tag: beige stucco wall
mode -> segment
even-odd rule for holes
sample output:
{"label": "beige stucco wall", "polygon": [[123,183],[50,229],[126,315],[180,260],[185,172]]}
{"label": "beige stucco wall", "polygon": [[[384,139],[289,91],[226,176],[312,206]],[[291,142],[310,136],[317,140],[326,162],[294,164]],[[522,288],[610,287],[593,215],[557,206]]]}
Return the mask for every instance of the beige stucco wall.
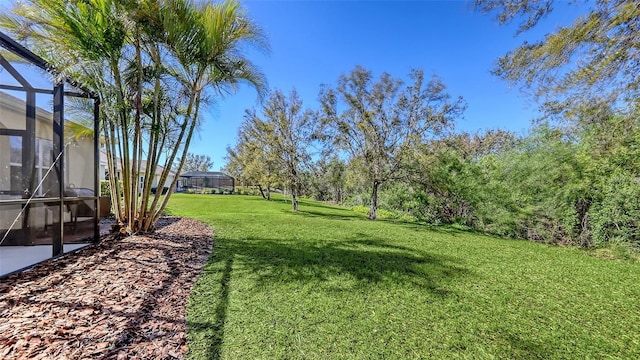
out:
{"label": "beige stucco wall", "polygon": [[69,143],[66,149],[67,154],[65,167],[67,176],[65,187],[94,189],[94,159],[93,144],[91,139],[78,139]]}

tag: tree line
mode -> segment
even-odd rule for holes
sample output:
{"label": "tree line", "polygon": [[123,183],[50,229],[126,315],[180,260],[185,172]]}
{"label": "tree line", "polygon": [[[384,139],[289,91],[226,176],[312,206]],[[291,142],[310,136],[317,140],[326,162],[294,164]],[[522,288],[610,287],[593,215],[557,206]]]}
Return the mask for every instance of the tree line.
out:
{"label": "tree line", "polygon": [[320,92],[320,104],[318,110],[303,109],[299,96],[293,90],[288,96],[276,90],[260,109],[247,110],[236,144],[229,148],[225,169],[243,185],[258,186],[266,200],[273,188],[284,189],[291,195],[293,210],[297,210],[297,198],[302,196],[352,206],[369,206],[369,219],[376,219],[379,207],[399,217],[411,218],[432,224],[458,224],[497,235],[546,242],[579,244],[585,246],[614,241],[633,242],[640,240],[640,125],[639,108],[625,114],[600,105],[575,107],[571,118],[565,118],[561,125],[545,122],[533,126],[527,136],[520,136],[498,129],[473,134],[455,131],[454,122],[465,110],[464,99],[450,97],[441,81],[436,78],[425,83],[421,71],[411,71],[409,84],[386,73],[375,79],[371,72],[359,67],[339,78],[337,87],[324,87]]}
{"label": "tree line", "polygon": [[[292,196],[293,210],[297,209],[296,198],[302,196],[354,206],[367,206],[369,219],[376,219],[380,208],[389,216],[414,219],[433,224],[458,224],[497,235],[544,242],[577,244],[587,246],[615,242],[640,244],[640,130],[637,83],[639,44],[637,26],[640,15],[637,3],[624,1],[595,1],[582,17],[535,43],[525,43],[498,60],[493,74],[531,91],[534,100],[539,100],[544,116],[536,121],[526,136],[520,136],[498,129],[473,134],[455,131],[455,122],[465,111],[464,99],[449,96],[444,83],[436,77],[425,79],[422,70],[412,70],[404,80],[383,72],[378,78],[362,67],[357,67],[339,78],[334,86],[324,85],[319,91],[319,102],[315,110],[305,109],[294,90],[287,97],[278,89],[260,109],[248,110],[234,146],[228,149],[226,169],[243,184],[259,186],[266,199],[272,188],[284,188]],[[527,31],[555,9],[552,1],[530,3],[524,0],[505,4],[499,1],[479,0],[474,3],[479,11],[494,14],[500,23],[521,20],[518,33]]]}

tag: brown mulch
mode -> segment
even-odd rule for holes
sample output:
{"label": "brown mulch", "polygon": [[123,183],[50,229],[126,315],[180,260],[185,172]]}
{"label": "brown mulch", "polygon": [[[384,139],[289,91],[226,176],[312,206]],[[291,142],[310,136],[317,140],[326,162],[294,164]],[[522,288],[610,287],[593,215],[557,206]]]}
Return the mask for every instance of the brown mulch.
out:
{"label": "brown mulch", "polygon": [[73,359],[77,358],[150,359],[184,358],[186,349],[185,306],[192,287],[211,251],[213,239],[212,230],[207,225],[191,219],[163,218],[158,222],[158,229],[154,234],[117,239],[112,236],[103,237],[102,241],[69,255],[40,264],[30,270],[0,280],[0,359]]}

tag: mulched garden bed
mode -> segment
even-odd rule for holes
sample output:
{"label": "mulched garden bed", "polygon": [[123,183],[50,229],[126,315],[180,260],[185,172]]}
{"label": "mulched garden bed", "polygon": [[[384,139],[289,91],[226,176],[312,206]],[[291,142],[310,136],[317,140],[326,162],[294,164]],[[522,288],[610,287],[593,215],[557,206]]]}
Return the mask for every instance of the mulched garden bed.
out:
{"label": "mulched garden bed", "polygon": [[156,359],[184,358],[186,349],[185,308],[191,288],[207,260],[212,248],[213,236],[211,227],[192,219],[164,218],[158,222],[158,229],[154,234],[117,239],[106,235],[100,242],[69,255],[42,263],[29,270],[0,280],[0,359],[31,358],[35,359],[96,358],[129,359],[133,358]]}

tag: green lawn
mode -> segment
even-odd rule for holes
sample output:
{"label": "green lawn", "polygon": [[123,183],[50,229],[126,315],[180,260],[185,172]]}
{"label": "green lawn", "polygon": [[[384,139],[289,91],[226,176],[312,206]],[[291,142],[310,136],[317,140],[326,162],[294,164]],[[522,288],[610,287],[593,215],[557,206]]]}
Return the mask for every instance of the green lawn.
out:
{"label": "green lawn", "polygon": [[547,246],[524,241],[498,239],[448,228],[431,228],[414,224],[383,221],[372,222],[354,211],[302,200],[299,213],[291,213],[289,204],[279,201],[267,202],[256,196],[176,195],[172,197],[169,208],[170,214],[198,218],[215,228],[215,243],[212,256],[192,292],[188,306],[188,343],[191,359],[315,359],[508,358],[576,358],[640,358],[640,263],[599,259],[577,249]]}

